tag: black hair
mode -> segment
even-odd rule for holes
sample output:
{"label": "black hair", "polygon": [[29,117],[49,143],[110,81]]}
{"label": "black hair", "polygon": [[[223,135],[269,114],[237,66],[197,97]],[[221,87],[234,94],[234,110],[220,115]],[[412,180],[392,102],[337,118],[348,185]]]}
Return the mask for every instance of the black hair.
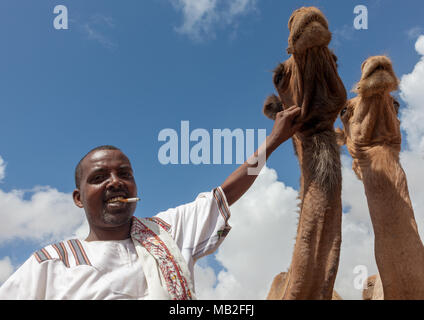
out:
{"label": "black hair", "polygon": [[101,145],[103,146],[99,146],[92,149],[79,161],[75,169],[75,184],[77,189],[79,189],[82,176],[82,167],[81,165],[83,161],[87,156],[93,152],[101,150],[116,150],[121,151],[120,149],[114,146],[110,145]]}

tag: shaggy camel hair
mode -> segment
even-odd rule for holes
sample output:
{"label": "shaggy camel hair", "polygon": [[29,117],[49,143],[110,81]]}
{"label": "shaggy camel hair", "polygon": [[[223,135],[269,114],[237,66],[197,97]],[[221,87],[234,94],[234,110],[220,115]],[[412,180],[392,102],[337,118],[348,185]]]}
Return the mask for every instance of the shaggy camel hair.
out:
{"label": "shaggy camel hair", "polygon": [[274,72],[273,81],[279,97],[274,95],[266,99],[264,106],[264,114],[274,120],[277,113],[293,105],[301,106],[301,114],[295,121],[301,122],[301,128],[293,137],[294,148],[297,155],[301,171],[299,196],[301,201],[299,221],[295,246],[290,267],[286,276],[276,275],[267,299],[332,299],[333,288],[338,268],[341,239],[341,169],[339,148],[334,130],[334,123],[340,111],[346,103],[346,91],[337,71],[336,57],[328,48],[331,36],[325,16],[316,7],[302,7],[291,14],[288,25],[290,33],[288,41],[290,58],[278,66]]}
{"label": "shaggy camel hair", "polygon": [[[346,144],[347,148],[353,159],[353,169],[358,177],[363,182],[375,236],[375,255],[385,299],[424,299],[424,247],[419,235],[409,194],[406,176],[399,160],[401,141],[400,122],[398,118],[399,103],[389,94],[398,88],[398,81],[389,58],[385,56],[375,56],[367,59],[362,65],[362,77],[354,90],[359,95],[349,101],[341,113],[344,130],[337,130],[339,144]],[[379,293],[379,276],[368,279],[369,287],[363,294],[364,299],[382,297]]]}

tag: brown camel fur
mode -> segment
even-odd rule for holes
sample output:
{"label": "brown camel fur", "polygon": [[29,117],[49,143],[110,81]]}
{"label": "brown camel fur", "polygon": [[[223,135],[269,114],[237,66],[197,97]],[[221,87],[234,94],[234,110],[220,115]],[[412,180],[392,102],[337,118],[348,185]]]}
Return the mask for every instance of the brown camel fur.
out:
{"label": "brown camel fur", "polygon": [[[282,272],[275,277],[272,283],[271,288],[266,299],[269,300],[280,300],[281,298],[281,294],[284,290],[285,285],[287,276],[287,272]],[[332,300],[342,300],[342,299],[338,293],[334,290],[332,294]]]}
{"label": "brown camel fur", "polygon": [[384,298],[383,288],[382,286],[381,279],[379,275],[374,275],[367,278],[367,286],[368,287],[363,290],[363,300],[383,300]]}
{"label": "brown camel fur", "polygon": [[358,177],[363,181],[375,237],[375,256],[384,293],[384,299],[424,299],[424,247],[419,235],[409,194],[406,176],[399,161],[401,142],[400,122],[397,116],[399,105],[390,93],[398,88],[398,81],[389,58],[385,56],[375,56],[368,59],[362,64],[362,77],[355,89],[358,96],[348,101],[346,106],[341,113],[344,130],[337,130],[339,143],[345,143],[353,159],[353,169]]}
{"label": "brown camel fur", "polygon": [[288,60],[278,66],[274,72],[273,81],[279,96],[272,95],[264,103],[264,114],[274,120],[276,113],[293,105],[301,106],[301,115],[295,120],[302,123],[300,130],[293,137],[294,147],[299,161],[301,172],[299,197],[301,201],[297,237],[291,264],[287,276],[275,277],[268,299],[331,299],[338,266],[341,241],[341,169],[339,148],[334,130],[334,123],[340,111],[346,103],[346,91],[337,71],[336,56],[327,48],[331,38],[327,20],[319,9],[312,7],[303,7],[293,12],[288,24],[290,33],[288,53],[292,54]]}

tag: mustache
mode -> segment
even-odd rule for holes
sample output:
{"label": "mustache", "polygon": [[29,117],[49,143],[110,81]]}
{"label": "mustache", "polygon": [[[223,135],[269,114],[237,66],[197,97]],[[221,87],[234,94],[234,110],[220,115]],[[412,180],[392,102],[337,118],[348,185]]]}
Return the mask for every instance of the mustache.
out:
{"label": "mustache", "polygon": [[119,188],[109,189],[105,191],[103,199],[107,201],[109,199],[120,196],[127,197],[129,196],[129,191],[127,188],[123,187]]}

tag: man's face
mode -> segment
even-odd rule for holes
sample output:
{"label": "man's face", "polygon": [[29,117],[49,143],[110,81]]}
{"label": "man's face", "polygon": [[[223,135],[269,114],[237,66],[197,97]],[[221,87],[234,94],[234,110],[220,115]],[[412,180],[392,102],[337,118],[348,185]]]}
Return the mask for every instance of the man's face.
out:
{"label": "man's face", "polygon": [[91,228],[105,229],[118,227],[129,223],[136,207],[136,203],[108,202],[111,199],[122,196],[123,198],[137,197],[137,189],[131,165],[127,157],[120,150],[99,150],[89,154],[81,163],[82,173],[80,184],[80,188],[74,191],[74,202],[79,207],[84,208]]}

